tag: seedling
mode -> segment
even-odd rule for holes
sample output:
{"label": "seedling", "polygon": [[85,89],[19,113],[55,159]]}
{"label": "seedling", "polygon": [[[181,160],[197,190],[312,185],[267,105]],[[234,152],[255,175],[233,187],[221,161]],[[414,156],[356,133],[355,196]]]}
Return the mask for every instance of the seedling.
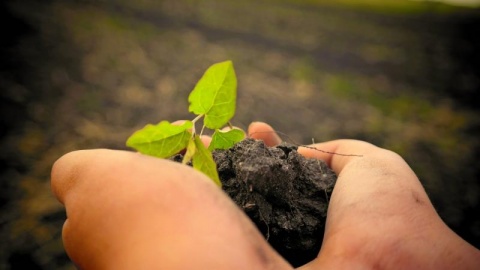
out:
{"label": "seedling", "polygon": [[[182,163],[185,164],[191,161],[194,168],[209,176],[221,188],[221,183],[211,151],[215,149],[227,149],[245,138],[245,133],[241,130],[232,128],[227,131],[220,130],[226,126],[232,127],[229,121],[234,116],[236,107],[237,81],[232,61],[226,61],[214,64],[208,68],[188,97],[189,104],[189,111],[198,116],[191,120],[179,125],[175,125],[167,121],[162,121],[156,125],[148,124],[144,128],[133,133],[127,140],[126,145],[144,154],[162,158],[168,158],[186,149]],[[214,130],[211,142],[208,148],[204,146],[200,138],[205,128]],[[203,117],[203,124],[200,134],[196,134],[195,124]]]}

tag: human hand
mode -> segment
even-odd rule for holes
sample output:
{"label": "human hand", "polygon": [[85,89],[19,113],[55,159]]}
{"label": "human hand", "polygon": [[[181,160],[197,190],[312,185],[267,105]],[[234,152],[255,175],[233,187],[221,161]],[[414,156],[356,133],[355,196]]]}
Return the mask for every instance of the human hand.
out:
{"label": "human hand", "polygon": [[[59,200],[65,205],[67,216],[63,229],[63,242],[68,255],[80,269],[85,269],[281,269],[291,269],[287,262],[270,247],[246,216],[211,180],[201,173],[189,167],[174,162],[125,151],[101,150],[84,150],[70,153],[57,160],[52,170],[52,190]],[[203,138],[204,142],[208,142],[210,138]]]}
{"label": "human hand", "polygon": [[[324,160],[337,173],[338,178],[330,199],[325,232],[321,250],[317,259],[301,269],[480,269],[480,252],[457,235],[442,221],[436,212],[418,178],[405,161],[397,154],[365,142],[352,140],[337,140],[300,148],[298,152],[305,156]],[[349,156],[340,154],[352,154],[361,156]],[[311,148],[323,150],[319,151]]]}
{"label": "human hand", "polygon": [[[67,252],[80,268],[93,269],[292,269],[285,261],[273,251],[245,216],[208,178],[190,168],[164,160],[127,152],[106,150],[90,150],[74,152],[63,157],[56,163],[52,172],[52,189],[59,199],[66,206],[68,218],[64,226],[63,238]],[[306,156],[326,160],[339,176],[330,203],[324,242],[318,258],[301,269],[378,268],[400,269],[423,268],[448,268],[469,269],[479,265],[479,252],[456,235],[440,220],[418,180],[406,163],[396,154],[359,141],[334,141],[314,146],[319,149],[331,152],[360,154],[364,157],[349,157],[324,153],[307,148],[300,148],[299,152]],[[258,139],[262,139],[269,145],[278,144],[280,140],[271,127],[262,123],[253,123],[249,129],[249,134]]]}

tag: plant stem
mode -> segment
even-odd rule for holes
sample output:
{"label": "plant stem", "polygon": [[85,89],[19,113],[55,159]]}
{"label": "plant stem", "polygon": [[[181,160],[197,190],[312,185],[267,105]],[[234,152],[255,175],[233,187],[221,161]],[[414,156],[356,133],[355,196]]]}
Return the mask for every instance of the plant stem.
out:
{"label": "plant stem", "polygon": [[[196,134],[196,130],[195,126],[196,122],[204,116],[204,114],[200,114],[191,121],[193,124],[192,130],[192,134],[194,135]],[[203,132],[203,127],[202,130]]]}

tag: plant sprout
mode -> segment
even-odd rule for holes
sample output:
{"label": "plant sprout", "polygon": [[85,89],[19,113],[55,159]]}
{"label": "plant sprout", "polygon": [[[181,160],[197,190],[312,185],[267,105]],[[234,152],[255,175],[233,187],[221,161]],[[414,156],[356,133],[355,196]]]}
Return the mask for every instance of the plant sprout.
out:
{"label": "plant sprout", "polygon": [[[161,158],[168,158],[186,149],[182,163],[185,164],[191,161],[194,168],[209,176],[217,185],[222,187],[211,151],[215,149],[227,149],[245,138],[245,133],[240,129],[220,130],[226,126],[232,127],[229,121],[234,115],[236,106],[237,81],[232,61],[224,61],[213,65],[208,68],[188,97],[189,104],[189,111],[197,115],[192,121],[186,121],[180,125],[175,125],[167,121],[162,121],[156,125],[149,124],[132,134],[127,140],[126,145],[144,154]],[[207,149],[199,138],[205,127],[214,130],[211,142]],[[200,134],[196,135],[195,124],[203,117],[203,124]]]}

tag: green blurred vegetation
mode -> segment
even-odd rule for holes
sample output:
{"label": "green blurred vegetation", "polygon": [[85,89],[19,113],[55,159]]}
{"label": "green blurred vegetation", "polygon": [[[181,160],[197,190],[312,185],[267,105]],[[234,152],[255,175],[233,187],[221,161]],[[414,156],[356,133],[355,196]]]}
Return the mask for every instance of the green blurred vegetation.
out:
{"label": "green blurred vegetation", "polygon": [[285,135],[284,140],[302,144],[340,138],[363,139],[400,153],[416,171],[443,219],[465,239],[478,247],[480,243],[480,221],[478,215],[480,200],[479,171],[480,125],[478,105],[474,102],[480,91],[480,65],[478,29],[480,25],[479,10],[449,6],[444,4],[407,1],[318,1],[308,0],[218,1],[214,0],[114,1],[8,1],[14,23],[21,21],[24,32],[2,52],[11,59],[0,74],[3,89],[1,94],[2,122],[2,199],[6,202],[1,217],[0,269],[16,269],[23,262],[24,269],[73,269],[63,250],[60,237],[64,213],[49,191],[49,172],[54,160],[69,151],[87,148],[106,148],[125,149],[125,140],[136,129],[161,120],[191,119],[186,98],[205,69],[213,63],[229,59],[233,60],[239,82],[237,110],[233,123],[244,128],[253,120],[267,121]]}
{"label": "green blurred vegetation", "polygon": [[[333,1],[323,0],[299,0],[294,3],[312,6],[318,6],[322,7],[327,6],[335,7],[345,9],[354,9],[360,11],[373,11],[391,15],[400,14],[411,14],[436,13],[449,13],[467,9],[466,7],[460,6],[456,6],[440,2],[426,1],[421,2],[417,1],[411,1],[407,0],[401,1],[365,0],[358,1],[352,0],[337,0]],[[292,3],[292,0],[282,0],[282,2],[288,3]],[[273,3],[278,3],[278,1],[270,0]]]}

